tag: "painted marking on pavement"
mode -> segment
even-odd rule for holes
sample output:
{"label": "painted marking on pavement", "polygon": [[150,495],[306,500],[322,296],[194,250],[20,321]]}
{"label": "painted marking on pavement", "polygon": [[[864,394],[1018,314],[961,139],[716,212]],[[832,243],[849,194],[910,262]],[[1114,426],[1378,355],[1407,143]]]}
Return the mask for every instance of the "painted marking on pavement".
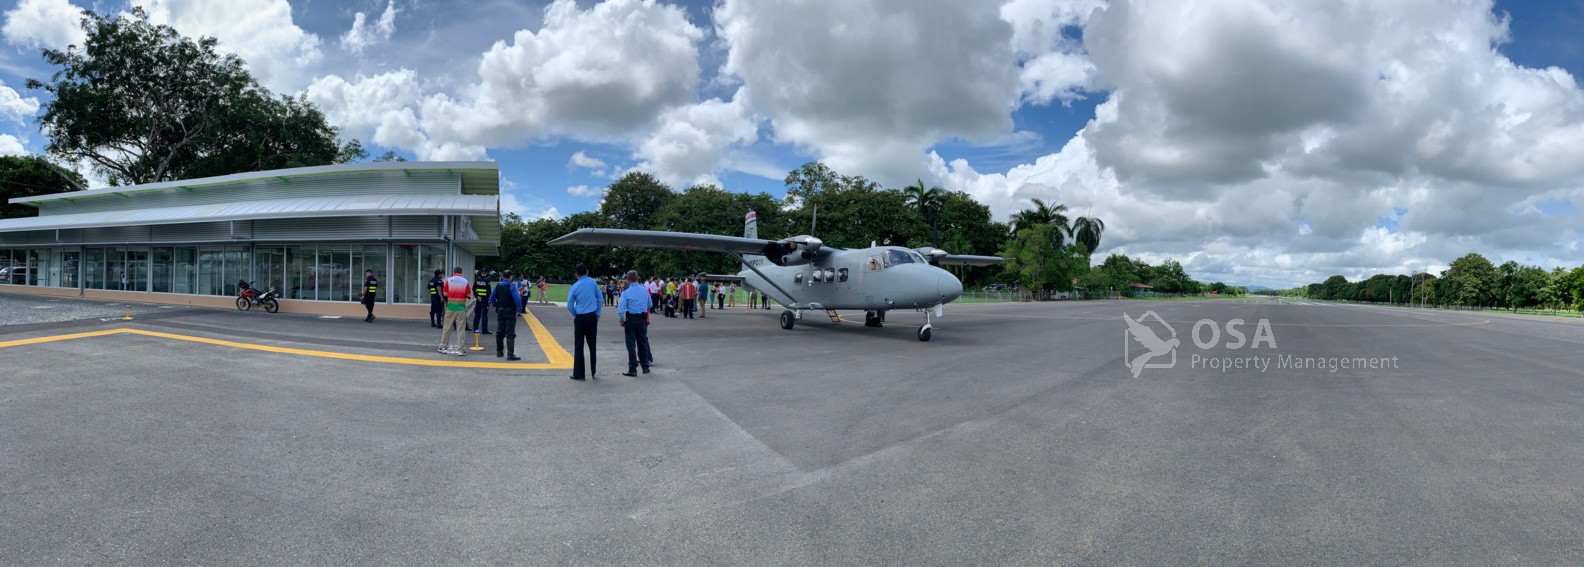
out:
{"label": "painted marking on pavement", "polygon": [[0,348],[4,348],[84,338],[88,338],[122,334],[131,334],[266,352],[368,362],[438,367],[470,368],[563,370],[572,368],[571,355],[558,343],[544,326],[530,314],[525,314],[525,318],[541,348],[545,352],[548,362],[538,363],[476,362],[449,359],[427,359],[368,355],[273,346],[130,328],[117,328],[98,331],[41,337],[0,342]]}

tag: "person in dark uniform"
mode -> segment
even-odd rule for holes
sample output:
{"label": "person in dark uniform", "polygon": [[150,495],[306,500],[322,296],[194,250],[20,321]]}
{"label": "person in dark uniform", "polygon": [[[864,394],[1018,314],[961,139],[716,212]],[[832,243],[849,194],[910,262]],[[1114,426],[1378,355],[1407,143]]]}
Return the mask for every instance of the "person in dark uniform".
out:
{"label": "person in dark uniform", "polygon": [[487,275],[482,275],[473,283],[473,292],[477,301],[471,324],[471,331],[482,334],[491,334],[489,330],[489,305],[488,300],[491,289]]}
{"label": "person in dark uniform", "polygon": [[498,358],[505,356],[510,361],[522,360],[515,353],[515,329],[520,309],[525,301],[516,287],[512,285],[512,272],[508,270],[501,281],[491,291],[488,305],[493,306],[497,320],[496,346]]}
{"label": "person in dark uniform", "polygon": [[375,303],[375,298],[378,291],[378,280],[374,275],[372,270],[365,270],[365,274],[364,291],[361,302],[365,307],[368,313],[365,322],[373,322],[375,318],[373,311]]}
{"label": "person in dark uniform", "polygon": [[428,290],[430,301],[430,312],[431,326],[434,328],[443,328],[443,317],[445,305],[445,301],[442,293],[444,282],[442,278],[443,271],[439,269],[434,269],[432,278],[428,284]]}

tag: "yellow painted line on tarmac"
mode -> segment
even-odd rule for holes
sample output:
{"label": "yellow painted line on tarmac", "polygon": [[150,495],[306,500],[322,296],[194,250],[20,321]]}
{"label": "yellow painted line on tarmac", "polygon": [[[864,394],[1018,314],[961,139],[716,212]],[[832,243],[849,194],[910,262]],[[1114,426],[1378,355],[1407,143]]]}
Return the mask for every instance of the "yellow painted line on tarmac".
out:
{"label": "yellow painted line on tarmac", "polygon": [[543,324],[529,311],[524,311],[524,317],[541,349],[549,360],[548,364],[555,365],[544,367],[552,369],[571,369],[574,365],[571,354],[563,348]]}
{"label": "yellow painted line on tarmac", "polygon": [[132,334],[235,348],[294,355],[357,361],[436,367],[505,369],[572,369],[571,355],[555,341],[546,328],[529,314],[527,320],[549,361],[538,363],[476,362],[452,359],[429,359],[368,355],[273,346],[130,328],[118,328],[99,331],[42,337],[0,342],[0,348],[120,334]]}
{"label": "yellow painted line on tarmac", "polygon": [[29,345],[66,340],[110,335],[122,333],[124,329],[111,329],[107,330],[41,337],[0,342],[0,348]]}

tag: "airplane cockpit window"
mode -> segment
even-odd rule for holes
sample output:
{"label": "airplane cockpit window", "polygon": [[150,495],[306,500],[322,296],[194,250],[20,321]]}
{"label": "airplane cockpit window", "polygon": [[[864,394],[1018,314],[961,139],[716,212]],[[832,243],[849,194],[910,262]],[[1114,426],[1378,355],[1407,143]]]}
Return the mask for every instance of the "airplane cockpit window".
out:
{"label": "airplane cockpit window", "polygon": [[915,258],[906,251],[898,250],[887,250],[885,258],[885,266],[889,267],[902,264],[915,263]]}

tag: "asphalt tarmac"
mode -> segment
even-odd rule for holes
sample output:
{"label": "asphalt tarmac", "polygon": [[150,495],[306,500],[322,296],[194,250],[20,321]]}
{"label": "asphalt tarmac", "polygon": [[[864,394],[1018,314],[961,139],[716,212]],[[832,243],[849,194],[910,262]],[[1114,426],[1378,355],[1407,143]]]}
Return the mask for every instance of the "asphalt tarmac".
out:
{"label": "asphalt tarmac", "polygon": [[[150,314],[130,322],[97,320],[0,326],[0,564],[405,565],[554,565],[1375,564],[1584,564],[1584,323],[1567,320],[1252,300],[950,305],[927,344],[913,337],[922,313],[893,312],[882,330],[808,313],[792,332],[778,329],[778,310],[713,312],[701,320],[655,318],[652,333],[658,366],[650,376],[629,379],[614,316],[602,318],[598,380],[575,383],[520,322],[518,350],[535,369],[426,366],[401,360],[494,363],[493,349],[458,359],[433,352],[439,333],[420,321],[337,319],[200,310]],[[532,308],[559,347],[571,348],[570,320],[563,307]],[[1178,345],[1154,357],[1123,321],[1124,312],[1151,324],[1154,336]],[[17,341],[123,328],[161,334],[120,333],[21,344]],[[328,358],[314,352],[354,353],[368,360]],[[1123,361],[1143,356],[1138,377]]]}

